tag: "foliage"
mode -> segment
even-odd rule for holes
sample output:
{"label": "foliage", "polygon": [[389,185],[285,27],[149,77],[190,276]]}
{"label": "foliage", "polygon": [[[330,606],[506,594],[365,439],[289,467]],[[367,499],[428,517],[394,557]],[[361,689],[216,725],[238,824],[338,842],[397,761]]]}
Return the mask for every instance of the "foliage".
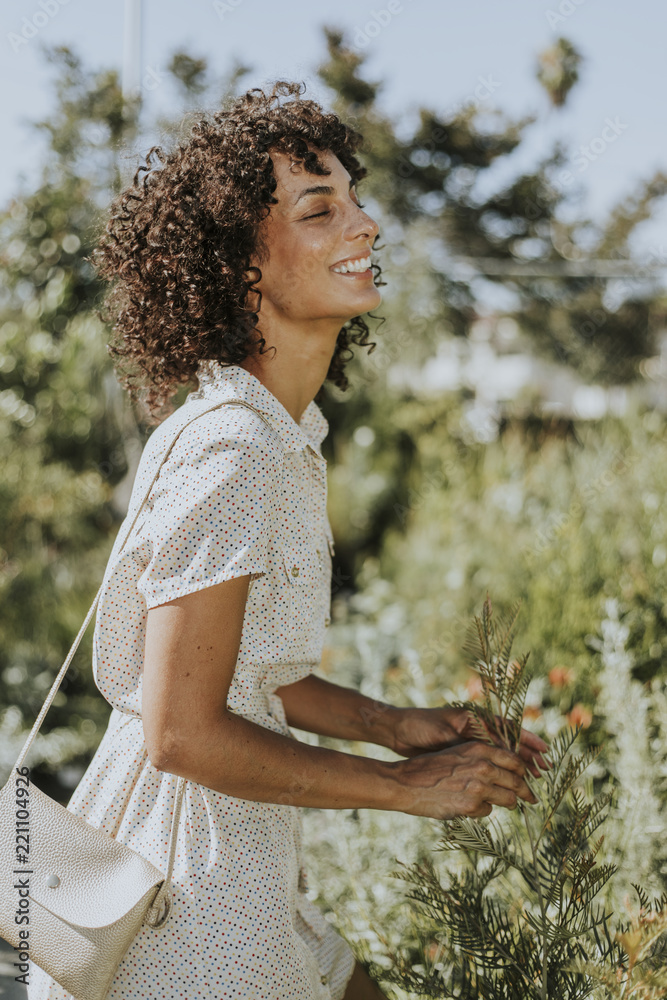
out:
{"label": "foliage", "polygon": [[[530,649],[536,679],[560,670],[565,682],[553,690],[564,716],[578,704],[591,712],[600,693],[597,662],[588,643],[604,597],[619,597],[626,609],[627,645],[633,656],[633,677],[664,679],[664,637],[667,624],[667,521],[660,500],[667,490],[667,453],[664,416],[641,410],[595,422],[575,421],[561,436],[538,424],[534,438],[527,427],[512,422],[496,440],[481,443],[472,436],[464,409],[450,398],[387,400],[365,438],[350,439],[330,473],[330,508],[337,543],[346,536],[357,554],[351,571],[341,560],[334,569],[340,593],[350,589],[353,574],[364,588],[374,579],[388,581],[411,626],[410,641],[429,675],[432,692],[470,675],[458,640],[482,592],[493,586],[500,607],[520,598],[528,612],[521,636]],[[364,511],[371,523],[382,523],[383,531],[376,558],[362,551],[368,529],[361,519]],[[395,483],[404,454],[411,454],[411,468]],[[584,734],[595,742],[595,727]]]}
{"label": "foliage", "polygon": [[544,87],[554,107],[561,107],[565,102],[570,89],[575,85],[579,77],[578,69],[582,59],[581,55],[568,39],[560,38],[540,55],[537,77]]}
{"label": "foliage", "polygon": [[[364,80],[362,61],[340,31],[327,31],[329,59],[319,68],[322,79],[336,90],[335,110],[355,120],[367,139],[368,192],[377,206],[382,235],[388,242],[382,258],[390,288],[392,330],[381,331],[394,360],[410,365],[425,360],[444,337],[468,337],[477,317],[476,300],[489,284],[502,286],[509,316],[514,317],[535,352],[578,370],[584,379],[614,384],[634,380],[641,358],[654,353],[659,288],[649,275],[613,285],[596,274],[593,262],[599,258],[630,260],[629,237],[667,193],[667,176],[659,170],[639,184],[631,197],[624,198],[601,224],[586,217],[579,205],[573,214],[572,203],[583,193],[575,183],[564,185],[558,180],[569,164],[564,147],[558,141],[534,168],[521,173],[500,189],[485,176],[520,146],[537,116],[529,114],[513,122],[496,107],[493,91],[482,99],[472,96],[449,113],[422,106],[417,127],[404,126],[400,139],[396,125],[379,112],[377,98],[381,85]],[[551,92],[560,104],[574,93],[580,56],[566,39],[559,39],[555,50],[542,56],[558,70]],[[370,387],[363,375],[369,372],[385,388],[384,374],[372,359],[360,368],[365,391]],[[457,278],[453,266],[456,256],[464,256],[472,268],[472,277]],[[536,261],[554,267],[553,276],[531,275],[529,264]],[[576,260],[582,274],[567,274],[566,265]],[[485,266],[490,260],[496,265],[495,272]]]}
{"label": "foliage", "polygon": [[[420,982],[425,993],[434,996],[513,998],[578,998],[590,995],[590,984],[569,972],[567,966],[575,957],[595,957],[616,969],[623,955],[609,928],[611,913],[595,905],[595,897],[614,871],[613,865],[599,865],[597,858],[603,841],[591,839],[605,817],[609,799],[603,796],[589,802],[574,786],[591,756],[570,754],[575,732],[570,729],[553,742],[548,757],[552,767],[538,783],[529,782],[539,801],[534,809],[520,802],[515,820],[505,825],[497,818],[488,821],[461,819],[447,824],[440,849],[462,851],[466,860],[459,874],[453,871],[443,886],[428,863],[400,873],[412,886],[409,898],[425,907],[440,929],[439,939],[446,948],[449,959],[423,977],[420,969],[409,974],[415,985]],[[397,971],[405,964],[398,960]]]}
{"label": "foliage", "polygon": [[[619,868],[599,893],[599,901],[620,920],[628,914],[633,882],[641,882],[657,895],[667,890],[667,867],[664,856],[664,810],[667,804],[667,689],[663,680],[639,681],[634,656],[626,650],[631,613],[622,614],[618,604],[603,602],[601,623],[589,638],[591,669],[601,670],[607,695],[592,703],[593,721],[580,737],[594,730],[603,747],[586,770],[586,793],[613,794],[605,822],[604,854]],[[335,907],[335,921],[362,959],[373,963],[376,977],[384,976],[399,951],[404,963],[419,965],[427,951],[432,957],[443,952],[430,916],[407,905],[397,883],[388,878],[395,858],[405,867],[428,859],[446,885],[450,871],[460,872],[460,860],[454,852],[433,852],[435,822],[394,813],[306,810],[305,824],[311,886],[323,906]],[[369,697],[394,704],[430,707],[479,697],[477,671],[467,684],[443,669],[443,687],[434,690],[432,650],[415,643],[414,607],[399,596],[396,583],[379,577],[368,559],[361,576],[361,590],[350,597],[341,592],[334,598],[334,618],[321,674],[328,679],[359,688]],[[571,686],[567,668],[559,667],[550,676],[536,676],[527,693],[524,723],[547,740],[554,740],[572,716]],[[384,755],[380,747],[315,737],[304,733],[299,738],[375,757]],[[394,984],[392,995],[403,998],[416,996],[408,987]],[[466,631],[453,629],[455,641],[463,645]]]}
{"label": "foliage", "polygon": [[472,632],[464,646],[472,657],[473,668],[480,678],[482,699],[465,705],[473,716],[478,738],[493,744],[500,744],[515,752],[519,749],[526,694],[531,678],[526,668],[528,653],[517,659],[511,659],[511,650],[515,636],[520,604],[516,603],[505,619],[494,619],[491,603],[487,595],[481,615],[474,617]]}
{"label": "foliage", "polygon": [[[458,819],[444,823],[440,849],[456,857],[440,875],[422,847],[420,859],[403,865],[396,874],[408,883],[422,937],[416,946],[414,929],[405,931],[398,946],[391,946],[386,931],[376,931],[377,939],[389,948],[386,961],[375,968],[386,980],[421,996],[514,1000],[518,998],[580,998],[595,995],[596,982],[626,983],[626,996],[652,996],[640,990],[667,985],[658,961],[665,945],[662,935],[641,932],[641,950],[635,936],[647,910],[647,895],[638,888],[643,913],[628,925],[597,899],[617,867],[599,860],[604,837],[595,835],[609,814],[612,795],[608,791],[591,796],[580,780],[598,751],[573,752],[577,730],[567,727],[553,740],[547,758],[551,766],[536,779],[527,778],[538,801],[534,807],[520,801],[516,812],[498,812],[487,820]],[[488,598],[466,644],[482,684],[482,699],[470,706],[478,722],[480,737],[516,750],[527,689],[526,657],[511,658],[518,607],[505,620],[495,621]]]}
{"label": "foliage", "polygon": [[585,975],[603,987],[605,1000],[664,1000],[667,977],[665,971],[667,964],[667,894],[663,894],[658,900],[650,901],[648,896],[639,886],[635,886],[640,902],[640,908],[625,929],[617,933],[617,938],[627,956],[626,968],[613,970],[606,968],[598,961],[577,961],[572,964],[572,971]]}
{"label": "foliage", "polygon": [[620,912],[635,883],[640,882],[653,893],[659,894],[667,891],[667,847],[664,834],[667,822],[667,686],[656,678],[643,685],[633,679],[634,657],[627,647],[630,631],[617,600],[607,599],[599,637],[591,638],[589,645],[598,652],[600,691],[596,705],[606,736],[599,763],[608,787],[615,792],[610,822],[606,825],[606,852],[614,858],[619,869],[609,888],[607,900],[614,909]]}
{"label": "foliage", "polygon": [[[0,627],[0,708],[12,707],[1,723],[9,733],[3,749],[19,749],[18,718],[31,727],[99,583],[118,518],[112,492],[128,470],[126,447],[133,438],[105,353],[105,332],[94,313],[99,288],[85,256],[92,246],[99,190],[108,190],[116,180],[114,145],[119,139],[120,88],[109,74],[88,75],[68,49],[51,52],[57,71],[57,106],[49,120],[37,126],[48,135],[48,154],[37,190],[17,195],[0,215],[3,252],[0,288],[0,460],[2,467],[0,518],[0,595],[3,611]],[[95,748],[109,710],[91,691],[92,679],[78,665],[91,648],[88,638],[60,688],[30,760],[51,770]],[[103,135],[108,145],[98,144],[97,135]],[[72,739],[63,738],[69,727]]]}

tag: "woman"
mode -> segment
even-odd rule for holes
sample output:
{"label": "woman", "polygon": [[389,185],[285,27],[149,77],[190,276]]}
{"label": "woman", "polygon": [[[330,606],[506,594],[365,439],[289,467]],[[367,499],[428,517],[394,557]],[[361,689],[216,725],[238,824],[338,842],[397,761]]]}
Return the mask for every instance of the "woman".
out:
{"label": "woman", "polygon": [[[388,809],[437,818],[487,815],[494,804],[514,808],[518,797],[534,802],[523,776],[546,745],[527,735],[522,757],[474,740],[467,712],[451,708],[403,709],[381,704],[316,676],[329,617],[332,540],[326,509],[326,469],[320,446],[329,426],[314,400],[326,379],[345,389],[349,344],[368,345],[364,315],[381,301],[370,260],[378,228],[359,203],[356,185],[366,173],[355,156],[362,136],[301,95],[299,84],[277,83],[270,94],[252,90],[192,129],[191,137],[155,168],[140,168],[133,187],[116,201],[96,258],[102,276],[116,282],[108,298],[125,384],[157,413],[180,384],[197,379],[199,388],[151,434],[138,471],[128,519],[178,430],[185,427],[161,470],[151,501],[124,548],[113,547],[93,640],[95,684],[113,707],[108,729],[68,808],[144,855],[163,871],[178,776],[187,778],[173,874],[173,912],[162,929],[143,926],[115,974],[109,998],[299,1000],[382,997],[347,945],[307,897],[299,807]],[[294,739],[290,728],[375,743],[393,749],[400,759],[387,762],[308,745]],[[34,968],[30,1000],[67,996]],[[203,411],[223,399],[247,404]]]}

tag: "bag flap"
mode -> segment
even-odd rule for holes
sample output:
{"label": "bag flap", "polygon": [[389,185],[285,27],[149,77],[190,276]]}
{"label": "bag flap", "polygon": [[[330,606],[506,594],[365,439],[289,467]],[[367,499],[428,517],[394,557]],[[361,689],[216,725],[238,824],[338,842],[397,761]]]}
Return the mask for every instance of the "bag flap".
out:
{"label": "bag flap", "polygon": [[[11,874],[12,882],[28,878],[28,897],[58,917],[78,926],[94,928],[110,925],[131,910],[152,887],[164,882],[165,876],[161,871],[136,852],[65,808],[31,784],[28,803],[29,817],[29,853],[27,863],[15,867],[31,871],[29,875]],[[58,887],[49,887],[47,878],[54,875],[59,879]],[[2,812],[8,812],[9,796],[2,795]],[[11,886],[11,897],[15,904],[19,898],[19,890]],[[3,886],[3,895],[7,894],[8,886]]]}

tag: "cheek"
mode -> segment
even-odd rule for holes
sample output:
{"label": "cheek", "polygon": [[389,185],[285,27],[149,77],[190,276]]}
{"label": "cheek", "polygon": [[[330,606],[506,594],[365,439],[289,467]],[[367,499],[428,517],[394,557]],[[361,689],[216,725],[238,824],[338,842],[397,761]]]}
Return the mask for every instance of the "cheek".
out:
{"label": "cheek", "polygon": [[307,239],[303,239],[293,245],[291,259],[301,273],[308,275],[322,270],[330,259],[334,251],[331,238],[327,239],[323,234],[317,237],[312,233]]}
{"label": "cheek", "polygon": [[262,279],[258,286],[264,294],[275,303],[288,308],[299,299],[304,306],[308,301],[312,306],[311,294],[322,294],[322,282],[326,283],[328,267],[340,249],[340,232],[321,220],[297,226],[276,216],[268,225],[264,235],[267,258],[262,266]]}
{"label": "cheek", "polygon": [[314,278],[321,279],[335,250],[322,240],[316,241],[311,239],[307,241],[299,240],[285,241],[273,247],[270,260],[264,270],[266,277],[264,286],[274,297],[289,298],[289,289],[310,284]]}

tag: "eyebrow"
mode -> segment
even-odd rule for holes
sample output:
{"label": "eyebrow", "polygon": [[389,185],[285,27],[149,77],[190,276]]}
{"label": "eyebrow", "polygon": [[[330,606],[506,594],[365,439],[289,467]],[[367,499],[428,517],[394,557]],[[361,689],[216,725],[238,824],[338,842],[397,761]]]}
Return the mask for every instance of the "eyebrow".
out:
{"label": "eyebrow", "polygon": [[[331,195],[335,194],[335,189],[328,185],[319,185],[303,189],[298,196],[294,204],[296,204],[302,197],[313,194],[326,195]],[[352,178],[349,184],[348,191],[351,190],[355,183],[354,177]]]}

